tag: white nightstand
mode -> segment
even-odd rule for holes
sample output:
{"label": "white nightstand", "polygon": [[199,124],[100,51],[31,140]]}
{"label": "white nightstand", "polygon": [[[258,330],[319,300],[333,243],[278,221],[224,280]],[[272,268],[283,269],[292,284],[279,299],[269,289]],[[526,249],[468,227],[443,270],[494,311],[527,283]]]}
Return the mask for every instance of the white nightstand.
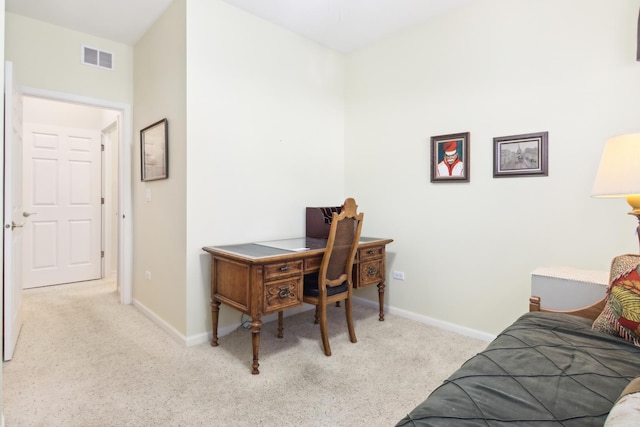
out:
{"label": "white nightstand", "polygon": [[542,307],[555,310],[573,310],[590,305],[602,299],[605,295],[609,277],[609,271],[589,270],[580,269],[569,267],[541,267],[534,270],[531,274],[531,295],[540,297]]}

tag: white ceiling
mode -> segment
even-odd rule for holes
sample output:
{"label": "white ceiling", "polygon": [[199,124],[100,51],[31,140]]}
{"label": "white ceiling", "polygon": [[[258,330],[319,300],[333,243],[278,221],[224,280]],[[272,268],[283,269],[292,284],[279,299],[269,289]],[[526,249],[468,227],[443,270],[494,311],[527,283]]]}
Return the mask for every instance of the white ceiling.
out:
{"label": "white ceiling", "polygon": [[[416,25],[444,12],[468,3],[474,0],[222,0],[228,3],[336,50],[343,52],[349,52]],[[6,11],[130,45],[134,45],[173,0],[6,0]]]}
{"label": "white ceiling", "polygon": [[222,0],[242,9],[341,52],[349,52],[382,39],[390,35],[417,25],[439,14],[468,3],[473,0]]}
{"label": "white ceiling", "polygon": [[105,38],[130,45],[134,45],[150,26],[157,19],[173,0],[5,0],[5,10],[11,12],[81,32]]}

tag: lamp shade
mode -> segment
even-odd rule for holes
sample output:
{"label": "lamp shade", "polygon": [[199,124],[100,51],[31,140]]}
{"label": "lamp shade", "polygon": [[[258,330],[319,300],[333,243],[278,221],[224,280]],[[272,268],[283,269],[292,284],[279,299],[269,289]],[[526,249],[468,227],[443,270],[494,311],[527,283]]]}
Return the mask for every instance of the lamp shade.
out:
{"label": "lamp shade", "polygon": [[627,197],[631,195],[640,195],[640,133],[617,136],[608,140],[605,146],[593,186],[591,195],[594,197]]}

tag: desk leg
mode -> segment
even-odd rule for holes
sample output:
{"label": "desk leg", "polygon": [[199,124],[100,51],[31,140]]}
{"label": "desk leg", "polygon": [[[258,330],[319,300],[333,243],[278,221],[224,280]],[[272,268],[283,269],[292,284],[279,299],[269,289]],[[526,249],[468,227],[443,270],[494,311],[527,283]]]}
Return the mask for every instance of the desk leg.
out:
{"label": "desk leg", "polygon": [[283,311],[279,311],[278,314],[278,323],[277,334],[277,338],[283,338]]}
{"label": "desk leg", "polygon": [[218,346],[218,322],[219,314],[220,302],[216,300],[212,300],[211,304],[212,318],[212,333],[211,346]]}
{"label": "desk leg", "polygon": [[384,282],[384,280],[377,285],[378,289],[379,297],[379,321],[384,321],[384,310],[383,312],[384,304],[384,291],[386,286]]}
{"label": "desk leg", "polygon": [[251,327],[252,337],[253,359],[252,368],[252,374],[256,375],[259,374],[259,365],[258,358],[260,342],[260,334],[262,322],[260,319],[253,319],[250,323]]}

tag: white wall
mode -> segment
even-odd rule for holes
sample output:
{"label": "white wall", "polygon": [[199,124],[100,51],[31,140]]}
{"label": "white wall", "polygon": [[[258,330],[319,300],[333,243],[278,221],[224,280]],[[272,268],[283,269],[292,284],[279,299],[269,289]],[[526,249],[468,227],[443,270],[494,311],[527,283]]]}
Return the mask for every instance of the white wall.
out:
{"label": "white wall", "polygon": [[[132,48],[126,45],[35,20],[11,13],[6,13],[6,59],[14,61],[14,73],[18,84],[40,89],[44,89],[131,104],[132,100]],[[114,69],[110,71],[81,64],[81,48],[83,44],[114,53]]]}
{"label": "white wall", "polygon": [[[299,236],[304,234],[304,207],[341,203],[344,199],[344,113],[343,56],[256,17],[216,0],[190,0],[187,4],[187,110],[189,150],[187,156],[187,265],[189,334],[210,331],[210,294],[209,255],[200,249],[204,246],[238,243]],[[223,306],[220,317],[220,327],[239,323],[241,313]]]}
{"label": "white wall", "polygon": [[[134,48],[134,85],[136,101],[134,105],[134,136],[132,170],[133,236],[133,296],[135,303],[141,306],[179,335],[186,334],[186,296],[187,292],[185,256],[186,248],[186,164],[187,143],[186,132],[186,69],[187,65],[185,35],[185,0],[177,0],[170,5]],[[164,118],[168,119],[168,179],[142,182],[140,170],[140,130]],[[145,277],[147,270],[151,275],[150,280]]]}
{"label": "white wall", "polygon": [[[640,1],[580,0],[476,0],[470,5],[348,56],[346,68],[346,193],[354,194],[366,215],[367,234],[396,239],[390,247],[388,271],[405,271],[406,281],[389,280],[386,303],[395,308],[495,334],[528,309],[531,271],[540,266],[566,265],[581,268],[608,270],[613,255],[639,251],[634,231],[636,222],[623,200],[591,199],[590,191],[605,140],[614,135],[638,131],[640,127],[640,64],[635,61],[637,17]],[[549,177],[494,178],[493,173],[493,137],[549,131]],[[430,183],[430,136],[470,131],[470,183]],[[375,300],[375,288],[357,293]]]}
{"label": "white wall", "polygon": [[101,130],[117,119],[118,112],[101,108],[61,102],[29,96],[25,96],[23,100],[23,120],[27,122],[78,128],[87,129]]}

